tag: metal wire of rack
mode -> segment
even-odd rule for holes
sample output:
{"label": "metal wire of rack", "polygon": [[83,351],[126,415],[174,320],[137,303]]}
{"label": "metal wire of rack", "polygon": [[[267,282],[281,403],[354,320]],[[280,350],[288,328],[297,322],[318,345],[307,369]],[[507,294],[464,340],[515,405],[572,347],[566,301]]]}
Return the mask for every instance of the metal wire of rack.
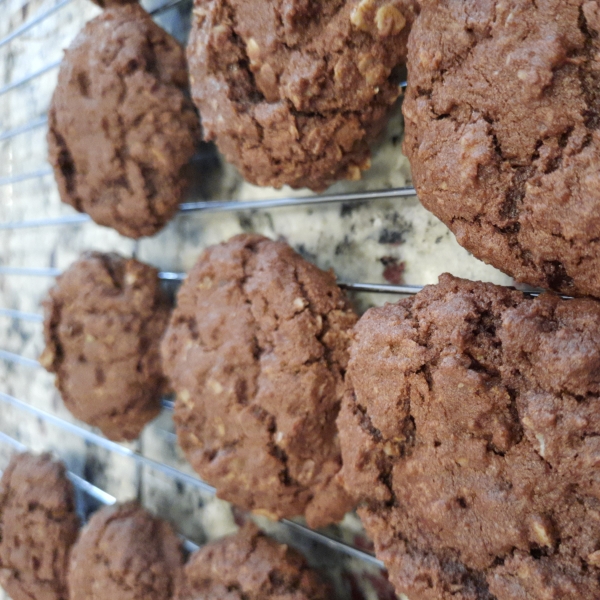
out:
{"label": "metal wire of rack", "polygon": [[[416,196],[415,188],[410,187],[386,190],[325,195],[319,195],[296,198],[280,198],[241,202],[237,200],[223,201],[204,201],[183,203],[180,207],[180,213],[207,212],[239,212],[253,210],[328,204],[333,203],[359,203],[382,199],[396,199]],[[91,221],[88,215],[82,214],[80,215],[67,215],[54,218],[17,222],[0,223],[0,230],[20,229],[45,226],[82,224]],[[29,173],[4,178],[0,178],[0,186],[40,177],[51,174],[53,170],[49,167]]]}

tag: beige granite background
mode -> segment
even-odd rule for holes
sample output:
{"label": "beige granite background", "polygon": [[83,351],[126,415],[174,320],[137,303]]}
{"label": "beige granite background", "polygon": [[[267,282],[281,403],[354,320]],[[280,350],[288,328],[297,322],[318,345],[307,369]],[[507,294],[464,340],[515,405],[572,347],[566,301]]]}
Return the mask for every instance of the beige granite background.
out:
{"label": "beige granite background", "polygon": [[[415,197],[395,200],[376,199],[371,202],[221,213],[205,212],[178,216],[161,234],[136,243],[92,223],[35,228],[0,230],[0,267],[66,268],[82,250],[96,249],[134,255],[167,271],[185,271],[191,267],[202,248],[243,231],[254,231],[285,240],[322,268],[333,268],[342,281],[382,283],[390,280],[413,284],[434,283],[441,272],[508,284],[510,279],[473,258],[457,244],[447,228],[422,208]],[[71,208],[61,205],[46,159],[45,125],[3,140],[5,133],[33,122],[43,122],[57,76],[56,68],[14,89],[3,91],[4,86],[57,61],[84,23],[99,13],[99,9],[86,0],[0,0],[0,223],[74,214]],[[35,450],[51,450],[66,461],[71,469],[121,500],[138,497],[146,506],[174,522],[180,531],[199,543],[234,531],[242,516],[228,505],[153,469],[139,467],[131,458],[119,456],[0,401],[0,430]],[[340,599],[394,598],[375,570],[313,542],[288,527],[260,522],[275,535],[303,549],[314,563],[324,567],[336,580]],[[189,199],[227,199],[248,200],[307,195],[307,191],[261,189],[244,183],[232,168],[222,163],[211,146],[197,171],[198,184]],[[410,185],[410,169],[400,150],[402,125],[399,108],[374,156],[373,166],[361,182],[336,184],[329,192],[388,189]],[[0,358],[0,391],[75,424],[54,389],[52,377],[40,369]],[[52,282],[51,278],[0,274],[0,308],[40,314],[40,303]],[[175,446],[171,420],[167,410],[130,447],[148,457],[191,473]],[[0,349],[36,360],[43,346],[40,323],[0,316]],[[157,21],[184,41],[190,12],[189,0],[162,14]],[[350,514],[340,528],[332,528],[330,533],[351,542],[362,542],[360,523]],[[60,3],[64,5],[43,21],[6,44],[1,42],[10,32]],[[354,298],[361,309],[398,297],[357,293]],[[4,468],[12,449],[0,439],[0,470]],[[45,170],[45,175],[13,183],[12,178]]]}

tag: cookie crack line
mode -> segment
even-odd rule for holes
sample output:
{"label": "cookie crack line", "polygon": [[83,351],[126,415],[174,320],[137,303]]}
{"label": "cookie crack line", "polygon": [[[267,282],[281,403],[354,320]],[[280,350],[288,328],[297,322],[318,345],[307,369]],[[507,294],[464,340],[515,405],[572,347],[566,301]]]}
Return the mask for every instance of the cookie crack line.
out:
{"label": "cookie crack line", "polygon": [[[292,486],[300,489],[293,492],[293,496],[297,496],[303,492],[310,489],[309,486],[303,486],[290,475],[288,463],[288,456],[286,451],[276,441],[274,437],[277,431],[277,420],[275,415],[268,411],[261,405],[253,401],[252,404],[260,408],[261,412],[265,414],[264,424],[271,423],[271,425],[266,427],[269,434],[271,447],[269,450],[270,455],[278,460],[282,468],[279,474],[281,484],[285,487]],[[253,271],[249,272],[248,265],[249,259],[248,254],[244,252],[242,258],[242,265],[244,277],[240,284],[240,286],[243,291],[246,303],[250,305],[250,310],[253,320],[254,339],[258,350],[256,358],[258,366],[256,372],[254,384],[257,390],[262,370],[260,365],[262,357],[267,350],[260,346],[258,334],[259,326],[252,309],[252,301],[246,290],[247,281],[253,277]],[[258,240],[248,247],[250,254],[258,255],[261,242]],[[261,294],[262,298],[267,307],[269,302],[265,294]],[[276,332],[279,326],[280,317],[277,314],[277,323]]]}
{"label": "cookie crack line", "polygon": [[585,60],[584,65],[579,65],[577,70],[581,86],[588,105],[589,115],[584,111],[583,117],[587,128],[594,130],[600,128],[600,93],[597,88],[600,83],[600,78],[596,76],[595,86],[590,86],[590,80],[585,77],[584,66],[593,73],[593,68],[590,68],[593,64],[596,52],[593,46],[593,40],[597,38],[597,34],[594,36],[588,27],[582,4],[579,7],[579,13],[578,26],[585,40],[583,53]]}
{"label": "cookie crack line", "polygon": [[[121,87],[118,98],[116,110],[116,114],[119,126],[114,151],[114,156],[119,163],[120,167],[117,177],[112,176],[114,184],[121,188],[125,188],[130,195],[132,192],[129,180],[127,176],[126,161],[126,157],[123,153],[127,151],[126,140],[126,134],[122,109],[127,96],[127,78],[116,69],[114,69],[112,64],[121,52],[124,46],[123,38],[118,37],[118,48],[115,48],[112,61],[104,66],[108,69],[112,69],[113,73],[116,75]],[[124,224],[128,226],[121,217],[118,208],[119,203],[113,199],[110,205],[110,209],[114,222]],[[101,190],[96,190],[96,197],[92,199],[92,205],[100,202],[99,194]],[[86,212],[83,206],[81,212]]]}
{"label": "cookie crack line", "polygon": [[[223,3],[227,7],[229,16],[231,20],[231,28],[234,40],[243,57],[241,61],[244,71],[248,74],[252,87],[251,95],[245,97],[245,102],[252,106],[265,101],[265,97],[256,84],[255,76],[250,67],[251,62],[247,52],[247,47],[242,36],[238,32],[239,27],[237,25],[236,12],[228,0],[224,0]],[[237,101],[241,106],[245,108],[244,103]],[[251,117],[255,120],[253,116]]]}
{"label": "cookie crack line", "polygon": [[[119,78],[123,87],[123,93],[119,100],[116,113],[119,123],[118,150],[115,151],[115,155],[120,164],[121,172],[116,181],[122,185],[120,186],[125,188],[129,194],[133,193],[131,187],[126,165],[128,160],[134,162],[143,174],[143,167],[140,161],[133,159],[128,151],[127,138],[129,131],[124,125],[125,120],[123,113],[124,104],[127,97],[129,85],[128,81],[130,75],[129,73]],[[115,222],[120,223],[126,227],[130,226],[128,219],[121,216],[119,209],[119,201],[113,201],[111,205],[111,211]],[[154,219],[153,227],[157,221],[156,216],[151,207],[152,202],[149,198],[145,198],[145,206],[151,214]],[[146,32],[146,45],[149,45],[148,36]],[[126,184],[123,187],[122,183]]]}

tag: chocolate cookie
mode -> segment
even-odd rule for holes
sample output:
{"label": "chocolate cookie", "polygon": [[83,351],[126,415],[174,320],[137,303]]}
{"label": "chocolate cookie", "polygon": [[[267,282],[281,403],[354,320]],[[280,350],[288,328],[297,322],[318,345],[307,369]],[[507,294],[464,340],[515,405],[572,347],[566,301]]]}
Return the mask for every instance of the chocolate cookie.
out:
{"label": "chocolate cookie", "polygon": [[134,238],[152,235],[161,229],[175,213],[188,184],[186,170],[199,137],[199,122],[191,100],[187,98],[188,81],[184,52],[179,43],[154,23],[149,15],[137,3],[121,6],[112,6],[87,24],[66,52],[49,112],[49,161],[53,166],[62,201],[89,215],[99,224],[112,227],[122,234]]}
{"label": "chocolate cookie", "polygon": [[282,545],[267,537],[252,524],[248,524],[236,534],[206,545],[196,552],[185,567],[184,583],[176,600],[332,600],[332,590],[311,570],[302,556],[286,545]]}
{"label": "chocolate cookie", "polygon": [[0,481],[0,584],[13,600],[67,600],[67,573],[70,549],[75,542],[79,529],[79,520],[76,513],[73,488],[66,476],[64,465],[52,459],[49,454],[35,455],[24,453],[13,456]]}
{"label": "chocolate cookie", "polygon": [[175,592],[180,580],[183,561],[181,542],[168,523],[152,515],[134,502],[103,508],[92,516],[73,549],[68,576],[70,600],[169,600],[175,596]]}
{"label": "chocolate cookie", "polygon": [[381,131],[395,102],[400,95],[398,69],[404,63],[408,33],[415,14],[416,1],[410,0],[195,0],[192,30],[188,50],[193,98],[201,112],[206,138],[215,141],[227,159],[238,167],[247,180],[257,185],[306,187],[321,191],[340,178],[360,179],[361,171],[369,167],[369,145]]}
{"label": "chocolate cookie", "polygon": [[597,466],[600,453],[600,302],[585,299],[566,301],[550,294],[533,299],[516,291],[489,284],[469,282],[444,275],[439,284],[397,304],[369,310],[357,324],[346,378],[348,387],[338,421],[344,465],[341,475],[348,490],[365,503],[359,512],[398,591],[413,600],[500,600],[591,599],[600,597],[600,473]]}
{"label": "chocolate cookie", "polygon": [[341,465],[335,421],[340,405],[350,332],[357,318],[331,272],[326,273],[304,260],[286,244],[255,235],[238,235],[226,243],[206,249],[180,289],[177,304],[162,345],[163,365],[176,391],[175,421],[181,447],[200,476],[216,487],[219,496],[242,507],[276,518],[305,514],[310,525],[317,526],[339,520],[351,506],[349,499],[334,479]]}
{"label": "chocolate cookie", "polygon": [[116,440],[137,438],[146,423],[153,419],[160,410],[160,398],[166,386],[160,362],[159,344],[169,319],[169,304],[161,290],[156,269],[133,259],[126,259],[114,254],[91,252],[85,254],[60,277],[44,303],[45,313],[44,331],[46,347],[39,361],[49,371],[56,374],[56,384],[68,409],[79,419],[100,428],[107,437]]}
{"label": "chocolate cookie", "polygon": [[409,43],[409,91],[404,104],[406,127],[404,150],[410,160],[417,192],[423,204],[450,227],[460,244],[479,257],[522,282],[567,293],[600,296],[600,37],[600,5],[596,1],[568,0],[477,2],[470,0],[424,0]]}

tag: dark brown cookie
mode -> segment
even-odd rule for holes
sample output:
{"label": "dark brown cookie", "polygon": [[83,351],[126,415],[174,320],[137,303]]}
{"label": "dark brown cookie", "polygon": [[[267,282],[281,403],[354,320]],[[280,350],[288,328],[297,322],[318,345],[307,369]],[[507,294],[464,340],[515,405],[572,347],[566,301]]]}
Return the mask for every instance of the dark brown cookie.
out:
{"label": "dark brown cookie", "polygon": [[76,513],[73,487],[66,476],[64,464],[54,461],[48,453],[39,456],[23,453],[13,457],[3,474],[0,484],[0,584],[13,600],[67,600],[67,573],[70,550],[76,539],[79,529],[79,520]]}
{"label": "dark brown cookie", "polygon": [[56,374],[56,384],[68,409],[79,419],[100,428],[107,437],[117,440],[137,438],[146,423],[153,419],[160,410],[160,398],[167,385],[161,368],[159,344],[169,319],[169,305],[160,287],[157,270],[148,265],[116,255],[92,252],[85,254],[60,277],[44,303],[45,313],[44,331],[46,347],[39,361],[47,370]]}
{"label": "dark brown cookie", "polygon": [[516,291],[489,284],[468,282],[444,275],[439,284],[397,304],[369,310],[357,324],[346,379],[348,387],[338,421],[344,465],[342,475],[345,485],[365,504],[359,511],[398,592],[414,600],[499,600],[591,599],[600,598],[600,374],[600,302],[589,300],[563,300],[550,294],[533,299]]}
{"label": "dark brown cookie", "polygon": [[192,103],[187,97],[188,81],[184,51],[175,39],[162,30],[138,4],[109,7],[99,16],[87,24],[66,52],[49,112],[49,161],[53,165],[62,201],[89,215],[99,224],[112,227],[122,234],[134,238],[152,235],[161,229],[177,210],[188,183],[185,171],[194,152],[199,133],[199,122]]}
{"label": "dark brown cookie", "polygon": [[334,480],[341,464],[335,421],[340,405],[350,332],[357,318],[331,273],[326,273],[304,260],[286,244],[255,235],[241,235],[204,251],[179,291],[178,302],[162,345],[164,367],[177,393],[175,420],[180,443],[195,470],[216,488],[219,496],[244,508],[279,518],[303,514],[314,527],[338,520],[351,508],[348,497]]}
{"label": "dark brown cookie", "polygon": [[193,555],[185,568],[184,583],[176,600],[333,600],[332,590],[310,569],[305,560],[298,552],[267,537],[252,524],[248,524],[236,534],[206,545]]}
{"label": "dark brown cookie", "polygon": [[461,244],[479,258],[521,281],[566,293],[600,296],[600,31],[600,5],[596,1],[576,0],[510,0],[477,2],[473,0],[423,0],[421,13],[414,27],[409,46],[409,91],[403,107],[406,123],[405,151],[410,160],[416,187],[423,204],[450,227]]}
{"label": "dark brown cookie", "polygon": [[321,190],[340,178],[360,179],[361,171],[369,167],[369,145],[381,131],[400,92],[397,68],[404,63],[408,33],[415,14],[415,0],[195,0],[192,31],[188,51],[193,97],[201,113],[207,139],[215,140],[226,158],[238,167],[247,180],[258,185],[304,187]]}
{"label": "dark brown cookie", "polygon": [[168,523],[152,515],[134,502],[103,508],[92,516],[73,549],[68,576],[70,600],[168,600],[173,599],[180,580],[183,558],[181,542]]}

